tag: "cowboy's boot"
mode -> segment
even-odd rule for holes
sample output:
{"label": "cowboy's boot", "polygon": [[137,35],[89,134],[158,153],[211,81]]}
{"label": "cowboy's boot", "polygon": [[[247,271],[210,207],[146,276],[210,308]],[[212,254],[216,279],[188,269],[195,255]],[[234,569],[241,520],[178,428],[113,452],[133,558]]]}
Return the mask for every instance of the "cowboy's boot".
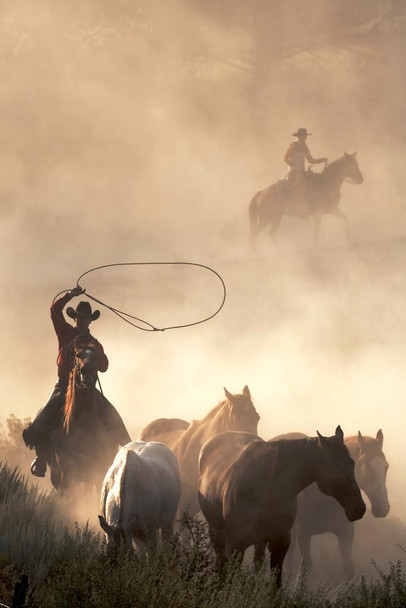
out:
{"label": "cowboy's boot", "polygon": [[45,477],[46,470],[47,468],[47,461],[39,456],[37,456],[33,462],[32,461],[30,469],[32,474],[37,477]]}
{"label": "cowboy's boot", "polygon": [[50,451],[48,447],[42,443],[36,445],[36,458],[31,464],[31,473],[35,476],[40,477],[44,477],[47,469],[47,464],[50,460]]}

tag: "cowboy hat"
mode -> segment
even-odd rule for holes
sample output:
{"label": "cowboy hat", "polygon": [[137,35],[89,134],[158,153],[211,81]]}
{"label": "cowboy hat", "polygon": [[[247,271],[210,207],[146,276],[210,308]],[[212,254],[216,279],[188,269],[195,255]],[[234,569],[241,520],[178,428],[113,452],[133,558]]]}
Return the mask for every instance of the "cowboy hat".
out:
{"label": "cowboy hat", "polygon": [[297,137],[300,136],[308,136],[312,134],[306,131],[308,130],[305,128],[300,128],[296,131],[298,132],[293,133],[293,136]]}
{"label": "cowboy hat", "polygon": [[80,301],[75,309],[69,306],[66,310],[66,313],[70,318],[75,319],[79,316],[85,316],[90,317],[91,321],[98,319],[100,315],[100,311],[96,310],[92,312],[92,309],[90,303],[86,301]]}

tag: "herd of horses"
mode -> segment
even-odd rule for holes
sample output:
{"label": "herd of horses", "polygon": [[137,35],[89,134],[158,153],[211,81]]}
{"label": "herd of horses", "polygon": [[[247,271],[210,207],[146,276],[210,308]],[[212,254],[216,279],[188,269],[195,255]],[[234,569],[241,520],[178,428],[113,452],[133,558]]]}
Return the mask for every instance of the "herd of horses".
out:
{"label": "herd of horses", "polygon": [[225,388],[225,398],[201,419],[188,422],[182,419],[161,418],[150,423],[142,430],[138,439],[124,446],[112,445],[108,429],[98,422],[97,404],[101,396],[96,387],[97,365],[94,351],[90,343],[83,353],[83,345],[75,354],[75,364],[65,406],[65,424],[55,442],[51,459],[52,479],[63,494],[70,495],[76,483],[101,488],[99,523],[106,534],[108,550],[124,541],[130,550],[135,546],[154,549],[160,535],[169,534],[186,510],[192,517],[201,511],[208,522],[210,538],[219,568],[234,555],[242,557],[247,547],[254,546],[254,564],[260,568],[267,548],[270,553],[270,562],[280,585],[283,563],[294,532],[306,566],[310,567],[310,542],[312,535],[331,531],[338,537],[346,575],[354,573],[351,555],[355,521],[363,517],[366,507],[361,494],[360,487],[371,502],[372,516],[385,517],[389,511],[386,483],[387,461],[382,450],[383,435],[380,429],[375,438],[358,435],[345,438],[339,425],[331,438],[318,433],[316,437],[293,433],[265,440],[256,434],[260,417],[253,403],[249,388],[245,386],[241,394],[232,394]]}
{"label": "herd of horses", "polygon": [[[270,567],[275,570],[277,583],[281,585],[283,564],[293,537],[297,542],[305,565],[311,569],[310,545],[312,536],[330,531],[337,536],[345,575],[353,576],[352,546],[354,538],[354,522],[362,517],[367,509],[360,490],[369,498],[373,517],[385,517],[390,509],[386,486],[387,461],[382,450],[383,435],[380,429],[375,438],[358,435],[345,438],[339,425],[334,435],[310,437],[299,433],[290,433],[265,440],[258,436],[259,417],[247,385],[240,394],[232,394],[225,388],[225,399],[209,411],[204,418],[190,422],[176,418],[154,420],[142,430],[138,439],[120,447],[115,443],[99,412],[104,398],[97,389],[97,358],[92,343],[75,343],[75,364],[70,376],[65,405],[63,426],[55,435],[49,464],[52,484],[66,497],[79,485],[98,488],[101,493],[99,522],[106,536],[107,552],[124,542],[128,549],[154,550],[159,538],[172,533],[176,523],[186,511],[193,517],[201,511],[208,524],[210,539],[219,569],[234,555],[242,559],[247,548],[253,545],[255,568],[261,568],[267,548],[270,555]],[[341,185],[346,178],[357,184],[364,182],[354,154],[346,154],[319,173],[306,176],[306,214],[314,218],[316,239],[323,213],[331,213],[343,219],[349,240],[348,220],[339,207]],[[284,214],[294,214],[291,196],[285,185],[278,183],[256,194],[250,204],[250,239],[253,248],[260,233],[269,223],[274,235]]]}

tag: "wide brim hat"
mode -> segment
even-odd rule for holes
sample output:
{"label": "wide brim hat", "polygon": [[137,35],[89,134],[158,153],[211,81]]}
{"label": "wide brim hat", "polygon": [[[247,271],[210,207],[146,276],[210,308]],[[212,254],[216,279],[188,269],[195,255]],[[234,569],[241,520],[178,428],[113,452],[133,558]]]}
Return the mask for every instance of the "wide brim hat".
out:
{"label": "wide brim hat", "polygon": [[296,133],[291,134],[296,137],[305,135],[307,136],[312,135],[311,133],[307,132],[307,129],[305,128],[299,128]]}
{"label": "wide brim hat", "polygon": [[71,318],[75,320],[80,316],[83,317],[89,317],[93,321],[100,317],[100,311],[98,310],[93,311],[89,302],[85,301],[80,301],[75,309],[69,306],[66,310],[66,314]]}

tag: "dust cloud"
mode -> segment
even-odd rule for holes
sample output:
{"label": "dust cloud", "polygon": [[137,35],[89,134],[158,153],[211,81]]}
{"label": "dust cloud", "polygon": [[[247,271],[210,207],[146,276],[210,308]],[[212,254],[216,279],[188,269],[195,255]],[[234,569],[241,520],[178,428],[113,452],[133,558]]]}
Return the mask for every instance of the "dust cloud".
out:
{"label": "dust cloud", "polygon": [[[265,438],[290,431],[331,434],[339,423],[348,436],[360,431],[372,437],[382,427],[385,453],[390,464],[388,480],[391,517],[402,518],[406,502],[403,410],[406,399],[404,378],[406,214],[404,203],[404,82],[400,76],[405,57],[404,9],[385,13],[377,2],[361,13],[336,14],[328,2],[322,10],[309,1],[302,24],[294,11],[296,2],[286,4],[296,19],[274,13],[285,27],[276,36],[271,56],[258,67],[260,18],[234,9],[226,18],[226,2],[213,11],[199,3],[62,2],[5,1],[0,11],[2,85],[0,95],[3,121],[0,135],[1,271],[3,281],[1,358],[2,416],[33,417],[46,400],[56,379],[56,341],[47,310],[56,293],[74,286],[78,277],[92,267],[121,262],[191,261],[209,265],[222,275],[228,289],[224,309],[210,322],[185,329],[148,333],[131,328],[106,309],[91,329],[105,347],[111,366],[101,379],[104,393],[121,413],[132,436],[155,417],[201,418],[223,398],[223,386],[236,394],[247,383],[261,418],[258,432]],[[344,230],[337,218],[323,218],[319,246],[313,246],[311,221],[284,219],[275,246],[262,234],[256,256],[248,254],[248,203],[254,193],[287,174],[282,158],[293,132],[304,125],[312,134],[308,142],[313,155],[334,159],[356,150],[365,181],[361,187],[343,183],[341,208],[350,218],[354,247],[345,246]],[[194,322],[213,313],[221,302],[221,287],[214,275],[198,268],[143,266],[99,271],[84,277],[82,286],[97,298],[159,327]],[[393,542],[389,559],[403,557]]]}

